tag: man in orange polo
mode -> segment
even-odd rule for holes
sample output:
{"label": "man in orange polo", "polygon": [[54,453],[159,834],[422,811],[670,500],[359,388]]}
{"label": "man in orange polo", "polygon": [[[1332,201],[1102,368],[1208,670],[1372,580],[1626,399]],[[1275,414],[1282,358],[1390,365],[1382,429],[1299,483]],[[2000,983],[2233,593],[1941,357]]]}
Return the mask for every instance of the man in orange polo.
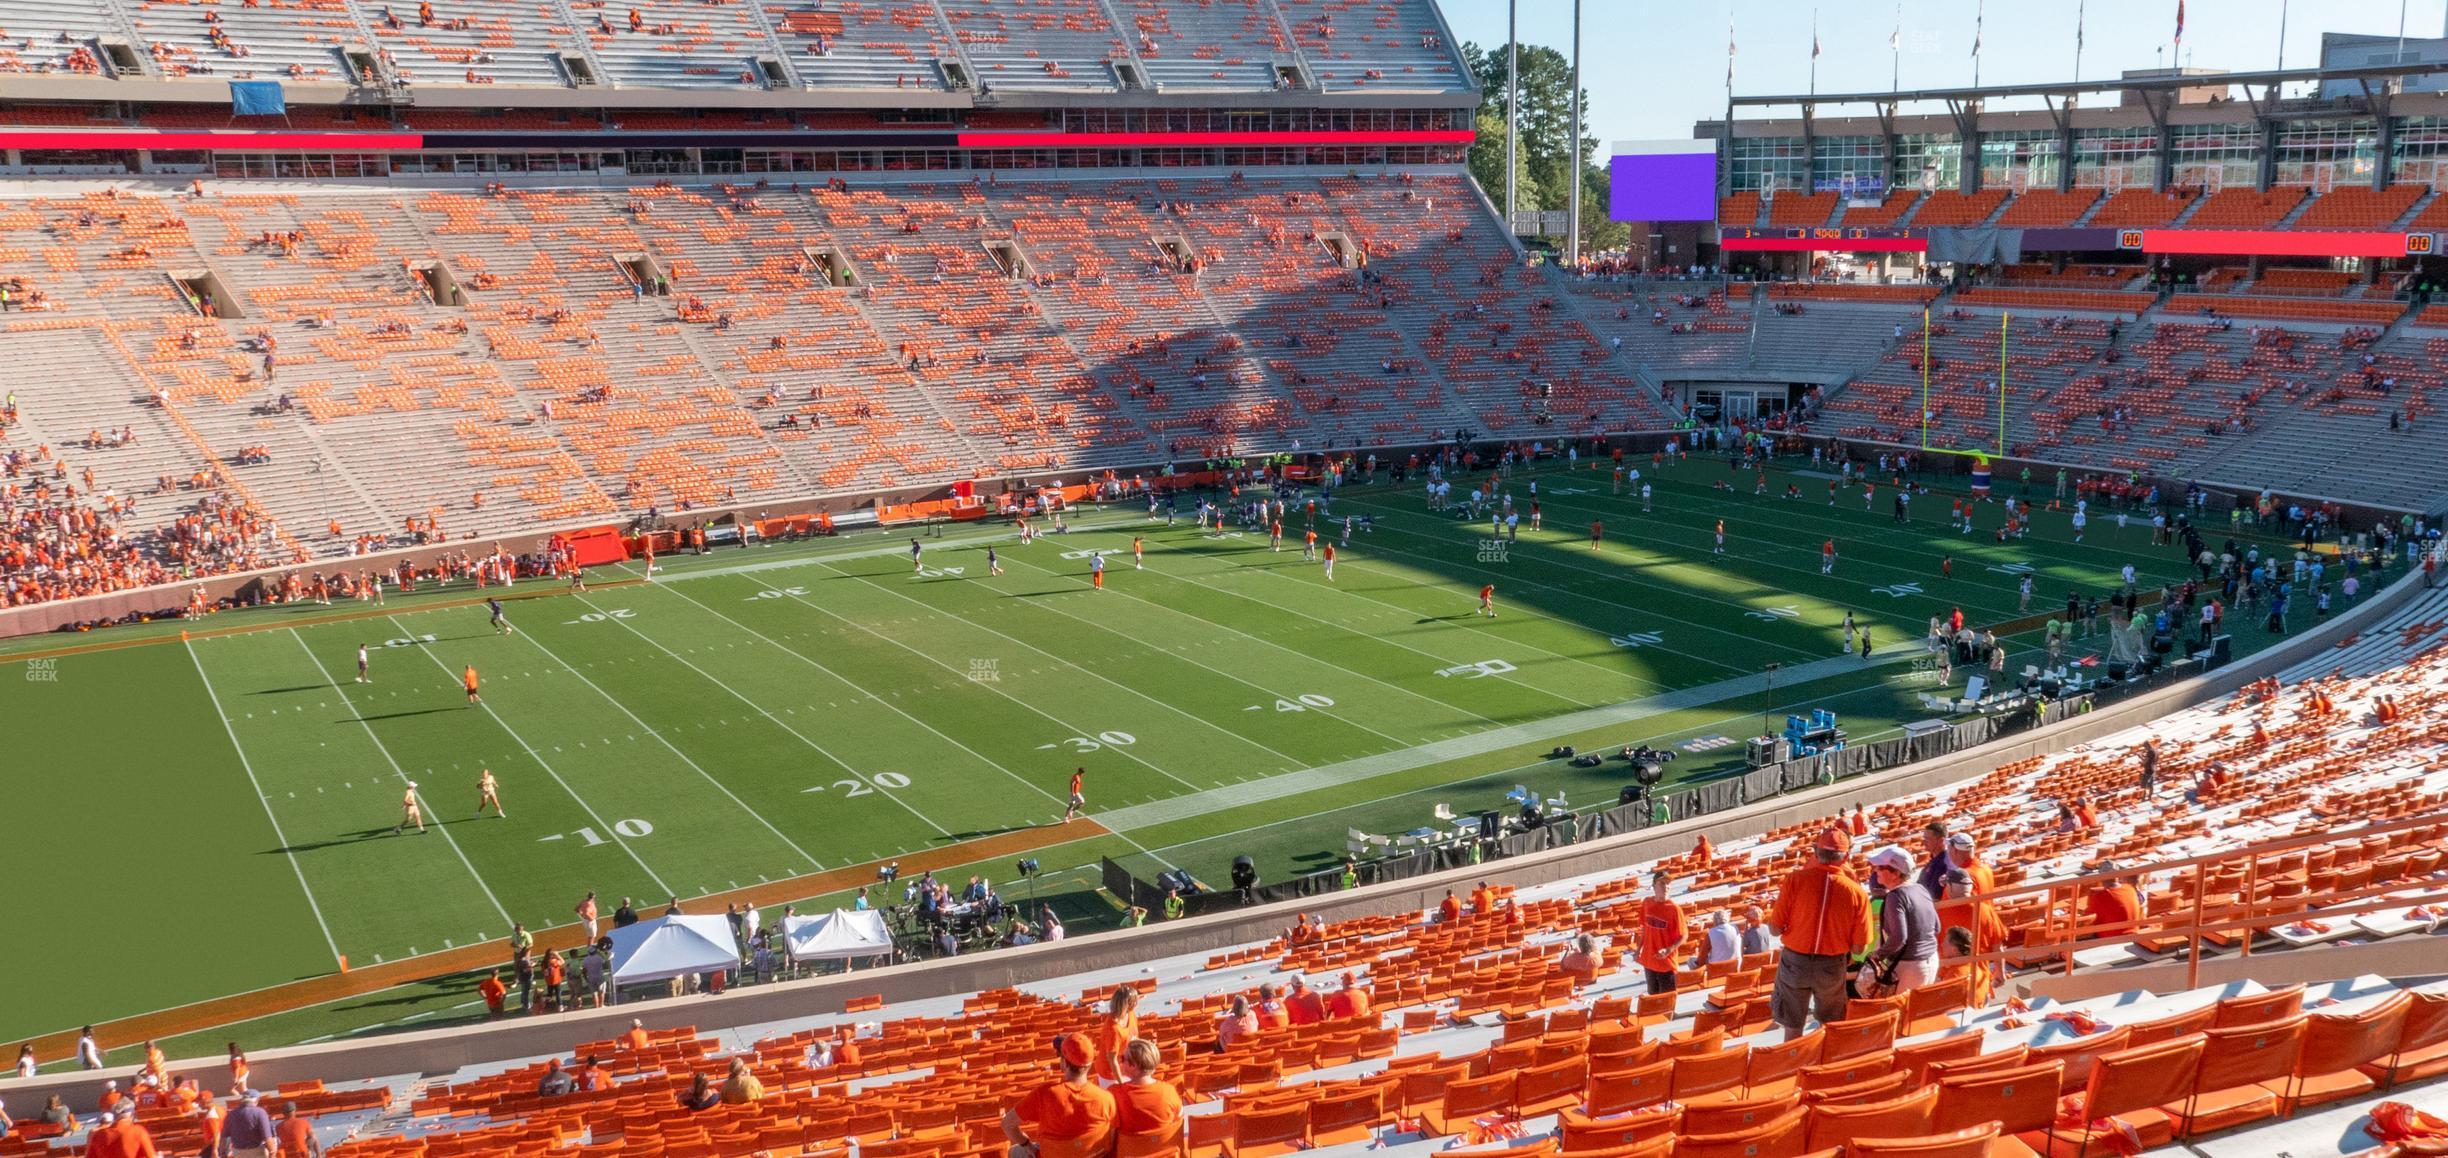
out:
{"label": "man in orange polo", "polygon": [[1295,975],[1290,982],[1290,990],[1285,1002],[1290,1024],[1295,1027],[1317,1024],[1326,1020],[1326,1004],[1322,995],[1308,985],[1303,977]]}
{"label": "man in orange polo", "polygon": [[1371,996],[1368,991],[1359,987],[1354,972],[1346,971],[1340,977],[1341,987],[1327,998],[1327,1010],[1329,1019],[1338,1021],[1372,1016],[1374,1012]]}
{"label": "man in orange polo", "polygon": [[1055,1038],[1055,1052],[1061,1063],[1061,1079],[1036,1088],[1002,1114],[1002,1127],[1014,1158],[1101,1158],[1112,1151],[1118,1111],[1116,1097],[1091,1080],[1094,1051],[1085,1035],[1073,1034]]}
{"label": "man in orange polo", "polygon": [[1867,892],[1845,867],[1852,840],[1841,828],[1829,827],[1814,842],[1812,862],[1785,875],[1769,917],[1769,928],[1782,942],[1771,1003],[1771,1016],[1790,1040],[1802,1035],[1814,1014],[1821,1023],[1843,1019],[1847,1000],[1845,969],[1848,959],[1868,946],[1871,930],[1871,912]]}
{"label": "man in orange polo", "polygon": [[1671,875],[1663,870],[1652,873],[1653,893],[1642,901],[1639,912],[1640,924],[1639,962],[1646,976],[1648,994],[1654,995],[1674,992],[1676,987],[1675,955],[1688,934],[1683,907],[1667,896]]}
{"label": "man in orange polo", "polygon": [[465,667],[462,678],[463,685],[465,689],[468,706],[473,706],[480,701],[479,688],[479,678],[477,670],[470,664]]}

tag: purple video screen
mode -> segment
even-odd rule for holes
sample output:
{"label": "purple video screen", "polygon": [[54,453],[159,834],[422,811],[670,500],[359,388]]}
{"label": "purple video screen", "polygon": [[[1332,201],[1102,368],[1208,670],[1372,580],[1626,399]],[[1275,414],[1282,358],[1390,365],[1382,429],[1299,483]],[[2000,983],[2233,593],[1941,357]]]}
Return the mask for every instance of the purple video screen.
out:
{"label": "purple video screen", "polygon": [[1610,158],[1610,219],[1621,222],[1714,221],[1717,211],[1717,158],[1714,150],[1702,152],[1618,155]]}

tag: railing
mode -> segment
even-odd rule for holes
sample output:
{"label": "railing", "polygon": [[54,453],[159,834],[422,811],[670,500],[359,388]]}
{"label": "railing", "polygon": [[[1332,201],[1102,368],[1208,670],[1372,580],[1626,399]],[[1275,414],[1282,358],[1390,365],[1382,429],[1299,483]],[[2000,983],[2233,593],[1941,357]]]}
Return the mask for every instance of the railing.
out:
{"label": "railing", "polygon": [[[2402,832],[2433,840],[2448,829],[2448,801],[2435,794],[2419,815],[2343,829],[2295,836],[2172,860],[2145,862],[2034,883],[2011,885],[1964,900],[1941,901],[1941,908],[1975,902],[2010,902],[2018,898],[2040,897],[2046,907],[2038,944],[2027,938],[2025,945],[1957,959],[1977,966],[2029,964],[2036,949],[2046,949],[2070,975],[2076,969],[2075,954],[2084,950],[2130,943],[2140,937],[2185,939],[2188,987],[2198,986],[2204,936],[2234,933],[2239,956],[2250,956],[2255,933],[2312,918],[2331,920],[2415,906],[2448,906],[2448,881],[2437,876],[2397,879],[2350,889],[2310,890],[2283,898],[2259,899],[2264,862],[2296,850]],[[2079,910],[2083,894],[2118,881],[2189,870],[2191,896],[2183,907],[2125,922],[2084,924]],[[2222,870],[2241,870],[2235,897],[2209,893],[2209,881]],[[2392,894],[2384,903],[2373,899]]]}

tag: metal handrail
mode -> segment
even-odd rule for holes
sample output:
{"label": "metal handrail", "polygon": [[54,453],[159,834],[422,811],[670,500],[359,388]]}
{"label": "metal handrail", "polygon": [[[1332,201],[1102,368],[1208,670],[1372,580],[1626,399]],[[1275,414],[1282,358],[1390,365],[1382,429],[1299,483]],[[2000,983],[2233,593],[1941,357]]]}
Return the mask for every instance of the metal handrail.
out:
{"label": "metal handrail", "polygon": [[[2074,935],[2045,943],[2070,975],[2075,969],[2074,954],[2085,949],[2130,941],[2139,935],[2186,938],[2189,986],[2198,984],[2202,941],[2205,934],[2242,933],[2239,956],[2250,955],[2252,932],[2312,917],[2347,917],[2423,904],[2448,904],[2448,882],[2415,880],[2302,893],[2292,897],[2257,900],[2261,862],[2273,856],[2354,839],[2424,828],[2448,827],[2448,810],[2435,803],[2419,815],[2323,833],[2298,835],[2167,861],[2155,861],[2038,882],[2016,884],[1966,898],[1940,901],[1941,914],[1951,907],[2038,895],[2051,907],[2040,928],[2046,933],[2062,928]],[[2093,887],[2128,878],[2187,870],[2194,870],[2188,908],[2113,924],[2081,924],[2079,913],[2060,919],[2053,910],[2058,894],[2075,901]],[[2243,874],[2237,900],[2212,904],[2206,891],[2212,868],[2238,866]],[[1978,965],[2005,964],[2011,959],[2028,960],[2033,950],[2028,945],[1951,960]],[[2354,903],[2392,893],[2419,891],[2417,898],[2396,898],[2384,903]]]}

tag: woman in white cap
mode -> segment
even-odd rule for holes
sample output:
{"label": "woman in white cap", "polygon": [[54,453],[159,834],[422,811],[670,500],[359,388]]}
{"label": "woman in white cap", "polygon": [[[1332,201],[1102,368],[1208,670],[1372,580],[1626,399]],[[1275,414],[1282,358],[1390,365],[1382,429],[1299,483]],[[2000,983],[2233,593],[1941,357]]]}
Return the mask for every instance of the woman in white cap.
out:
{"label": "woman in white cap", "polygon": [[417,795],[417,784],[413,781],[407,781],[402,801],[403,817],[400,823],[395,826],[395,835],[401,834],[409,825],[413,825],[420,834],[425,832],[421,814],[421,805]]}
{"label": "woman in white cap", "polygon": [[1869,860],[1875,884],[1884,890],[1877,941],[1868,962],[1882,986],[1890,993],[1908,992],[1933,982],[1938,976],[1937,947],[1938,924],[1934,900],[1916,878],[1911,856],[1898,846],[1888,845],[1872,853]]}

